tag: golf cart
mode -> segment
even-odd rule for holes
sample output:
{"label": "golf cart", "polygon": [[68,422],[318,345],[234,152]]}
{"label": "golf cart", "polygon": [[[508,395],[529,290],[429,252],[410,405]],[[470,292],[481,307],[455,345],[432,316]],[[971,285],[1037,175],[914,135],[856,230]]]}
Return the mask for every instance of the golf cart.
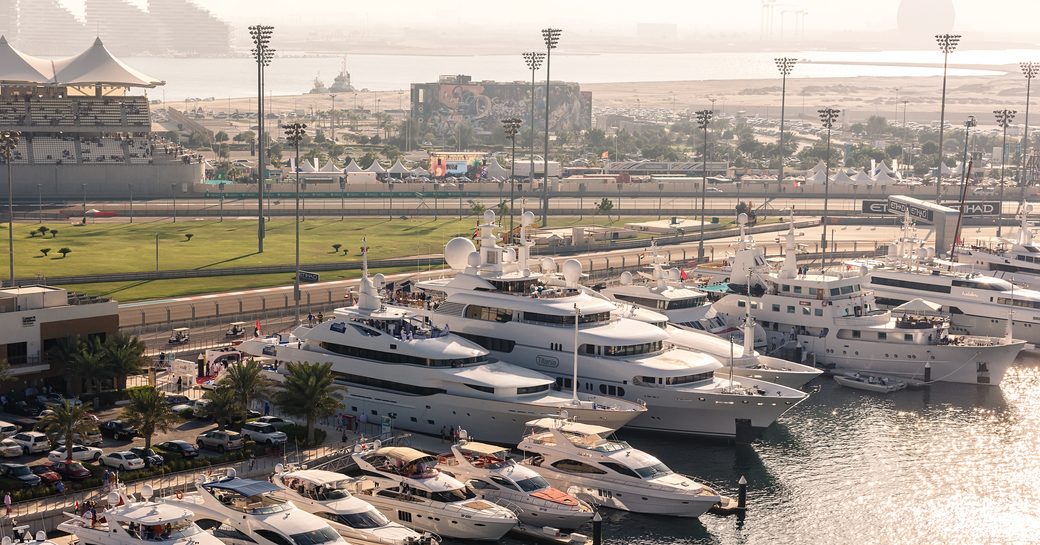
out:
{"label": "golf cart", "polygon": [[233,338],[240,337],[244,335],[246,330],[246,322],[232,322],[229,326],[224,336]]}
{"label": "golf cart", "polygon": [[170,344],[180,344],[188,342],[190,337],[189,332],[189,328],[175,328],[168,342]]}

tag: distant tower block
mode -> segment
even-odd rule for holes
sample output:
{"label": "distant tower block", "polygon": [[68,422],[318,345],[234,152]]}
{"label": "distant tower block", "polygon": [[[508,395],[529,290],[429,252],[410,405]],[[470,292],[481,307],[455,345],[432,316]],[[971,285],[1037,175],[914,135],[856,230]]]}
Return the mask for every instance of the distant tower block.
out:
{"label": "distant tower block", "polygon": [[955,12],[953,0],[902,0],[897,13],[897,26],[899,31],[904,34],[919,34],[927,36],[934,34],[948,32],[953,29],[955,18]]}

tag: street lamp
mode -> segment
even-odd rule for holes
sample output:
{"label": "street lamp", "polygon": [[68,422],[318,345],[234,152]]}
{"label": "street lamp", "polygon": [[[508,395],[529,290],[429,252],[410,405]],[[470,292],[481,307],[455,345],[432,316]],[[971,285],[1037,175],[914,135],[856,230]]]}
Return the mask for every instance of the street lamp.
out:
{"label": "street lamp", "polygon": [[1040,63],[1034,62],[1021,62],[1020,65],[1023,74],[1027,80],[1027,86],[1024,135],[1022,149],[1021,164],[1018,175],[1018,185],[1024,187],[1027,182],[1025,174],[1026,159],[1029,143],[1029,116],[1031,80],[1036,77],[1040,68]]}
{"label": "street lamp", "polygon": [[177,185],[175,184],[171,184],[172,206],[173,206],[172,223],[176,223],[177,217],[176,191]]}
{"label": "street lamp", "polygon": [[258,148],[257,152],[258,166],[257,170],[258,176],[258,252],[262,253],[264,249],[265,227],[264,204],[264,182],[266,178],[266,166],[264,156],[264,78],[264,68],[269,65],[275,52],[269,45],[274,26],[266,25],[253,25],[248,27],[254,46],[251,52],[257,64],[258,105],[258,129],[257,134]]}
{"label": "street lamp", "polygon": [[300,301],[301,297],[300,288],[300,230],[299,226],[300,216],[300,169],[299,165],[300,143],[306,133],[306,125],[297,122],[283,126],[287,141],[295,147],[295,239],[295,265],[294,286],[295,324],[301,323]]}
{"label": "street lamp", "polygon": [[[831,132],[835,121],[840,113],[839,109],[829,107],[818,110],[819,115],[822,125],[827,129],[827,135],[825,167],[825,185],[824,210],[822,219],[823,229],[821,236],[821,250],[824,256],[826,255],[827,245],[826,233],[828,224],[829,174],[829,168],[831,156]],[[821,260],[821,267],[825,266],[824,260]]]}
{"label": "street lamp", "polygon": [[0,132],[0,154],[3,158],[6,165],[8,184],[8,206],[9,226],[8,231],[9,237],[9,286],[13,287],[15,283],[13,242],[13,194],[12,159],[13,153],[19,142],[21,135],[20,131],[5,131]]}
{"label": "street lamp", "polygon": [[220,182],[218,185],[220,191],[219,204],[219,223],[220,221],[222,224],[223,218],[224,194],[225,186],[225,182]]}
{"label": "street lamp", "polygon": [[133,184],[128,182],[129,202],[129,223],[133,224]]}
{"label": "street lamp", "polygon": [[550,28],[542,29],[542,35],[547,48],[546,57],[546,90],[545,103],[546,107],[545,120],[545,132],[544,139],[545,155],[543,158],[544,173],[543,189],[542,224],[544,228],[548,223],[547,219],[549,202],[548,189],[549,135],[550,107],[549,93],[550,89],[550,73],[551,51],[557,47],[561,33],[561,29]]}
{"label": "street lamp", "polygon": [[511,140],[512,148],[512,154],[510,174],[510,207],[509,212],[510,216],[509,235],[509,243],[513,242],[514,216],[515,162],[516,136],[522,123],[522,119],[515,117],[503,119],[502,122],[506,136]]}
{"label": "street lamp", "polygon": [[700,234],[698,245],[698,264],[704,259],[704,242],[705,218],[706,196],[707,170],[707,144],[708,134],[707,129],[713,117],[713,112],[710,110],[701,110],[696,112],[696,117],[698,124],[698,128],[703,129],[704,142],[702,156],[702,179],[701,202],[701,211]]}
{"label": "street lamp", "polygon": [[995,117],[997,123],[1002,129],[1001,169],[1000,180],[999,199],[997,215],[997,237],[1000,238],[1002,231],[1002,216],[1004,199],[1005,169],[1007,149],[1006,140],[1008,127],[1013,120],[1016,114],[1016,110],[1000,109],[1002,110],[994,110]]}
{"label": "street lamp", "polygon": [[547,54],[540,52],[526,52],[522,54],[526,64],[532,73],[530,100],[529,141],[529,179],[533,181],[534,177],[534,165],[533,161],[534,147],[534,132],[535,84],[535,73],[540,67]]}
{"label": "street lamp", "polygon": [[940,50],[944,55],[943,77],[941,101],[938,156],[939,155],[936,189],[936,203],[939,203],[941,196],[943,157],[944,124],[947,77],[948,55],[955,50],[961,37],[960,35],[952,34],[935,35]]}
{"label": "street lamp", "polygon": [[86,193],[87,183],[81,183],[82,197],[82,206],[81,210],[82,224],[86,225]]}
{"label": "street lamp", "polygon": [[330,125],[331,139],[333,144],[337,143],[336,142],[335,131],[336,126],[335,121],[335,104],[336,94],[330,94],[329,97],[331,98],[332,106],[330,113]]}
{"label": "street lamp", "polygon": [[778,189],[782,186],[782,182],[784,173],[784,162],[785,158],[784,147],[784,132],[785,110],[786,86],[786,79],[797,63],[796,59],[788,57],[775,58],[775,62],[778,69],[782,76],[782,92],[780,129],[778,151],[780,158],[780,162],[778,174]]}
{"label": "street lamp", "polygon": [[39,219],[39,223],[42,224],[43,222],[43,217],[42,194],[42,184],[37,184],[38,194],[38,201]]}

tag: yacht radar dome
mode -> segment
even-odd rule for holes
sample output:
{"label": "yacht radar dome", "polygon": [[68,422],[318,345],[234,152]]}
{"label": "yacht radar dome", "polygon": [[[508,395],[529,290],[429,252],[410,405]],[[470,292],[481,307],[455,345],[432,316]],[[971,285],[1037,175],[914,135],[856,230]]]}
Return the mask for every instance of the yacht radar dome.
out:
{"label": "yacht radar dome", "polygon": [[1025,211],[1027,214],[1032,212],[1033,210],[1033,205],[1031,204],[1026,204],[1025,207]]}
{"label": "yacht radar dome", "polygon": [[145,484],[142,488],[140,493],[141,497],[145,500],[149,500],[154,494],[154,488],[149,484]]}
{"label": "yacht radar dome", "polygon": [[5,545],[12,545],[13,541],[11,537],[9,536],[4,536],[0,542],[0,544]]}
{"label": "yacht radar dome", "polygon": [[748,215],[745,213],[741,213],[740,215],[739,213],[737,220],[739,225],[746,225],[748,222]]}
{"label": "yacht radar dome", "polygon": [[230,479],[233,479],[237,477],[237,473],[234,468],[228,468],[226,471],[226,477]]}
{"label": "yacht radar dome", "polygon": [[378,273],[373,276],[373,281],[374,285],[378,288],[383,288],[385,285],[385,277],[382,273]]}
{"label": "yacht radar dome", "polygon": [[674,268],[669,269],[668,273],[669,277],[669,280],[674,281],[679,281],[681,278],[681,274],[678,268],[672,267]]}
{"label": "yacht radar dome", "polygon": [[274,470],[276,474],[279,474],[283,472],[284,468],[284,466],[280,463],[279,463],[275,466]]}
{"label": "yacht radar dome", "polygon": [[527,227],[533,225],[535,218],[534,213],[530,211],[526,211],[520,216],[521,226]]}
{"label": "yacht radar dome", "polygon": [[562,266],[562,270],[564,278],[568,284],[572,286],[577,285],[581,277],[582,269],[581,263],[577,260],[572,258],[565,261]]}
{"label": "yacht radar dome", "polygon": [[47,540],[46,532],[42,530],[39,530],[35,535],[35,539],[39,542],[43,542]]}
{"label": "yacht radar dome", "polygon": [[542,272],[545,273],[551,273],[555,271],[556,267],[555,261],[552,259],[547,257],[542,259],[540,263]]}
{"label": "yacht radar dome", "polygon": [[627,271],[621,273],[619,281],[623,285],[631,285],[633,280],[633,276],[631,272]]}
{"label": "yacht radar dome", "polygon": [[107,496],[107,502],[110,506],[114,506],[118,504],[120,500],[119,492],[111,491]]}
{"label": "yacht radar dome", "polygon": [[478,251],[473,251],[468,255],[467,260],[468,267],[480,267],[480,255]]}
{"label": "yacht radar dome", "polygon": [[455,237],[448,242],[445,246],[444,253],[445,261],[452,270],[461,270],[467,267],[469,255],[476,252],[476,247],[471,240],[463,237]]}
{"label": "yacht radar dome", "polygon": [[493,210],[485,210],[483,217],[485,224],[490,224],[494,223],[495,218],[495,214]]}

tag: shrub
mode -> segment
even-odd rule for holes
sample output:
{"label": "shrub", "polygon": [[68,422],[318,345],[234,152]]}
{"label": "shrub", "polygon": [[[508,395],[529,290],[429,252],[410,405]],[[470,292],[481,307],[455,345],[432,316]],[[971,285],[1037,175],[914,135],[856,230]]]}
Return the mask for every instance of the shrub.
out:
{"label": "shrub", "polygon": [[46,257],[51,250],[51,248],[42,248],[38,251],[40,251],[42,255]]}
{"label": "shrub", "polygon": [[336,244],[332,244],[334,251],[333,253],[338,253],[341,248],[342,248],[342,244],[338,243],[334,243]]}
{"label": "shrub", "polygon": [[58,250],[59,253],[61,253],[63,258],[67,257],[67,253],[71,253],[71,249],[67,247],[63,247]]}
{"label": "shrub", "polygon": [[51,229],[50,232],[50,233],[52,236],[52,238],[55,238],[58,232],[59,231],[55,229]]}
{"label": "shrub", "polygon": [[191,233],[185,233],[184,235],[186,239],[186,241],[190,241],[194,235]]}

